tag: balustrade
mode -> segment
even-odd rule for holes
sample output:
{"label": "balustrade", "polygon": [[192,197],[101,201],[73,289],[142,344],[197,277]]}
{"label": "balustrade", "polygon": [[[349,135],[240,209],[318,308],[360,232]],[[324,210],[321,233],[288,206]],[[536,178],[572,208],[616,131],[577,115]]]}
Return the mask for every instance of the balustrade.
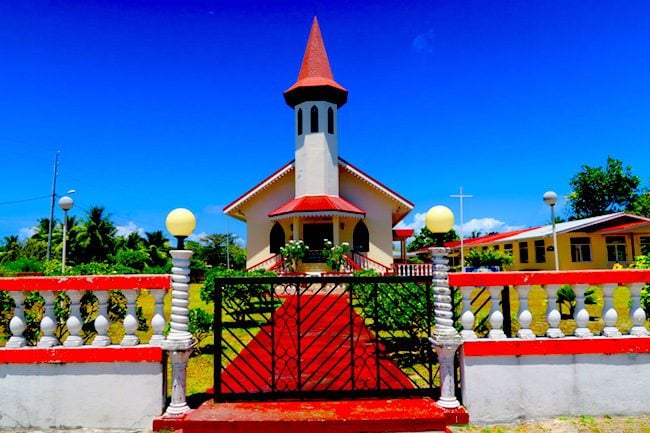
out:
{"label": "balustrade", "polygon": [[[0,278],[0,290],[6,290],[14,301],[15,307],[9,323],[10,336],[5,347],[16,348],[28,346],[30,343],[24,334],[27,329],[26,310],[27,295],[31,292],[37,292],[43,299],[43,312],[40,321],[40,335],[34,343],[39,347],[52,347],[60,345],[71,347],[83,346],[92,334],[83,331],[84,320],[93,324],[95,335],[90,345],[98,347],[120,344],[124,346],[133,346],[141,343],[136,331],[138,328],[137,307],[136,303],[143,289],[148,289],[153,297],[154,310],[148,325],[153,332],[148,344],[160,346],[164,339],[163,332],[166,326],[166,322],[163,311],[163,298],[170,285],[170,275],[123,275],[117,276],[43,277]],[[111,341],[109,334],[110,322],[108,308],[110,295],[113,290],[120,291],[126,300],[126,313],[121,325],[124,335],[121,341]],[[86,293],[92,293],[96,299],[90,309],[93,313],[88,318],[82,316],[82,299]],[[64,292],[69,300],[69,310],[62,315],[68,318],[64,321],[61,314],[56,312],[62,307],[57,296]]]}
{"label": "balustrade", "polygon": [[[645,326],[646,314],[640,303],[640,293],[645,284],[650,284],[650,270],[618,270],[608,271],[590,271],[536,272],[450,273],[450,284],[462,294],[462,307],[457,311],[462,329],[460,333],[464,340],[477,339],[475,319],[481,315],[472,304],[472,294],[481,289],[486,289],[490,296],[482,295],[489,310],[488,315],[489,328],[487,339],[502,339],[507,337],[503,331],[504,316],[509,317],[511,311],[503,311],[501,297],[504,286],[513,288],[518,304],[516,315],[518,323],[517,337],[523,339],[533,339],[544,335],[550,338],[564,338],[565,334],[581,338],[590,338],[596,335],[611,338],[628,334],[634,336],[649,336]],[[567,284],[575,294],[575,300],[564,300],[572,305],[573,316],[563,318],[558,303],[558,289]],[[591,287],[596,289],[593,295],[598,302],[593,305],[587,305],[587,292]],[[535,289],[535,305],[531,305],[531,292]],[[539,322],[539,317],[543,317],[544,324]],[[617,298],[618,311],[614,306]]]}

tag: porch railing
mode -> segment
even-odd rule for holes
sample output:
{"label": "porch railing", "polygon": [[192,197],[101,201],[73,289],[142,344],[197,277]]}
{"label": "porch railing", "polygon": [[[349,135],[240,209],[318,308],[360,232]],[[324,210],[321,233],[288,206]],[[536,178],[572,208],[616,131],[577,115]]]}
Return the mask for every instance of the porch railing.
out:
{"label": "porch railing", "polygon": [[[116,344],[123,346],[135,346],[143,343],[136,332],[141,325],[140,315],[136,302],[145,290],[151,295],[153,306],[151,318],[145,318],[146,324],[151,330],[147,343],[159,347],[164,339],[163,332],[167,324],[163,310],[163,298],[170,286],[170,275],[120,275],[114,276],[25,277],[15,278],[0,278],[0,291],[6,291],[16,305],[12,312],[4,312],[11,316],[8,325],[10,337],[6,342],[6,347],[13,348],[29,346],[50,347],[61,345],[69,347],[75,347],[87,344],[100,347]],[[30,316],[35,318],[38,326],[32,337],[24,335],[28,327],[28,320]],[[124,334],[119,341],[113,341],[109,335],[109,329],[112,325],[121,328],[116,334]],[[38,298],[29,297],[31,292],[37,292]],[[120,299],[115,302],[111,296],[116,296]],[[119,294],[112,295],[112,291],[119,291]]]}

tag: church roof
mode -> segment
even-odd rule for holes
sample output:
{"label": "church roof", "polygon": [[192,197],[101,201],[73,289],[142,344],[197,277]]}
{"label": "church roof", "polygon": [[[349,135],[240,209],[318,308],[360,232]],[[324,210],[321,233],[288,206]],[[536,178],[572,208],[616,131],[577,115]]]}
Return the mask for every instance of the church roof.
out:
{"label": "church roof", "polygon": [[294,85],[284,92],[285,101],[293,108],[300,103],[311,100],[323,100],[337,104],[340,108],[347,100],[347,90],[335,81],[331,69],[319,26],[317,18],[314,18],[299,74],[298,79]]}
{"label": "church roof", "polygon": [[365,211],[346,200],[338,196],[320,195],[304,196],[295,198],[279,207],[268,214],[271,219],[279,219],[283,217],[294,216],[304,217],[311,216],[332,216],[336,215],[361,218],[365,215]]}
{"label": "church roof", "polygon": [[[391,199],[396,205],[393,211],[392,218],[393,226],[400,221],[413,209],[414,204],[356,167],[339,157],[339,168],[359,179],[372,188],[377,190],[387,197]],[[246,192],[228,205],[224,207],[223,212],[243,221],[247,220],[245,216],[237,212],[237,209],[244,205],[258,194],[270,187],[283,177],[292,173],[295,171],[295,163],[292,161],[287,164]]]}

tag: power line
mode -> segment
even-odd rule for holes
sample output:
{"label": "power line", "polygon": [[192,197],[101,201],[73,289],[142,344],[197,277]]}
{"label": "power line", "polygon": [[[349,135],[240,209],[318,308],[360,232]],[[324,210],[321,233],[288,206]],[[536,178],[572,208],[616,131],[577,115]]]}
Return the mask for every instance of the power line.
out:
{"label": "power line", "polygon": [[15,200],[12,201],[0,202],[0,205],[7,205],[20,203],[33,201],[40,200],[47,198],[50,198],[50,195],[44,195],[46,196],[41,196],[27,199]]}

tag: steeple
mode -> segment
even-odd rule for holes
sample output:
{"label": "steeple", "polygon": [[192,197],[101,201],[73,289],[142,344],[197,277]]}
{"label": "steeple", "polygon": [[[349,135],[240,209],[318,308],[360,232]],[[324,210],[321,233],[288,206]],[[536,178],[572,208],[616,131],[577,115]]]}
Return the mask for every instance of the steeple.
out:
{"label": "steeple", "polygon": [[337,83],[334,79],[329,62],[321,34],[317,18],[314,18],[299,74],[298,79],[294,85],[284,92],[285,100],[289,106],[294,107],[299,104],[306,101],[326,101],[335,104],[339,107],[346,103],[347,99],[347,90]]}

